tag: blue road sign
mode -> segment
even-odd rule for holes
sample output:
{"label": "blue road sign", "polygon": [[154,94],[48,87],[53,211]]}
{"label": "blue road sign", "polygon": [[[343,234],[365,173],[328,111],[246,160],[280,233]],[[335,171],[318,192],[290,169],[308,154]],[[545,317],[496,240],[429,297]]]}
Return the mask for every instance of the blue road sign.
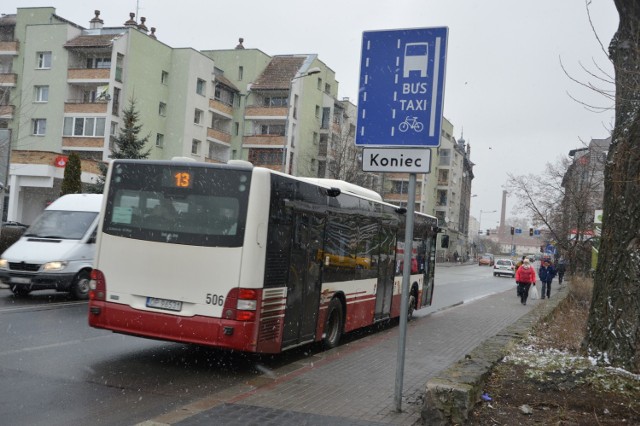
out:
{"label": "blue road sign", "polygon": [[370,146],[439,147],[440,140],[443,106],[448,27],[412,29],[364,32],[363,37],[360,75],[356,145]]}
{"label": "blue road sign", "polygon": [[516,228],[515,230],[515,234],[522,234],[522,229],[520,228]]}

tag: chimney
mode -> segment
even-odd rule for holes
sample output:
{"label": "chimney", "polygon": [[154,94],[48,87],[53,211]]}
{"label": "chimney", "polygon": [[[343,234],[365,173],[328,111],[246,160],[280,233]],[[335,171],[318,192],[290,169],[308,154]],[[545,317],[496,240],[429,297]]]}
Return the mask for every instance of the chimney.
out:
{"label": "chimney", "polygon": [[500,235],[504,234],[506,231],[506,226],[505,222],[506,218],[506,211],[507,191],[503,189],[502,202],[501,212],[500,225],[500,232],[499,230]]}
{"label": "chimney", "polygon": [[140,17],[140,24],[138,25],[138,29],[146,33],[148,32],[148,29],[145,24],[146,18],[144,17]]}
{"label": "chimney", "polygon": [[135,13],[129,13],[130,19],[124,23],[124,26],[131,27],[137,27],[137,23],[134,18],[135,17]]}
{"label": "chimney", "polygon": [[244,39],[243,38],[239,38],[239,44],[234,48],[237,49],[244,49],[243,43]]}
{"label": "chimney", "polygon": [[154,39],[158,39],[157,38],[155,35],[156,28],[155,27],[151,27],[151,34],[149,36]]}
{"label": "chimney", "polygon": [[104,22],[103,20],[99,18],[100,12],[99,10],[95,10],[94,13],[95,13],[95,17],[94,18],[90,20],[90,29],[101,29],[103,26]]}

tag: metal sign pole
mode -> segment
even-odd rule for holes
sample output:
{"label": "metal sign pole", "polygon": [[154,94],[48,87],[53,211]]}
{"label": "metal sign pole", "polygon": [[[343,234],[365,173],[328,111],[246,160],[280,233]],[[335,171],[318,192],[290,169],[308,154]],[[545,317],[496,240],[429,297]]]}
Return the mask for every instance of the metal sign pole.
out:
{"label": "metal sign pole", "polygon": [[405,232],[402,290],[400,316],[397,361],[397,367],[395,385],[395,399],[396,411],[401,412],[405,351],[406,336],[408,317],[407,317],[409,298],[409,285],[411,270],[411,261],[413,245],[414,214],[415,206],[416,174],[412,172],[409,176],[408,197]]}

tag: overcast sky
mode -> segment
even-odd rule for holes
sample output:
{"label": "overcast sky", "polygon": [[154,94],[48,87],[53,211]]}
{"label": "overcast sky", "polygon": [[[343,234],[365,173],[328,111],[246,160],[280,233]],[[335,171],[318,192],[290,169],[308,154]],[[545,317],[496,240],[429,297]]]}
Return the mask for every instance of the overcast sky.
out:
{"label": "overcast sky", "polygon": [[[475,163],[472,190],[471,214],[478,218],[480,210],[499,213],[483,213],[482,228],[493,227],[499,219],[503,187],[509,174],[543,173],[546,162],[553,162],[590,139],[608,137],[613,125],[613,110],[595,113],[570,98],[569,94],[585,103],[603,107],[613,106],[610,101],[570,80],[561,69],[560,60],[574,78],[609,89],[581,68],[581,64],[598,74],[596,65],[612,76],[612,67],[596,38],[596,34],[606,49],[617,27],[618,17],[612,0],[591,0],[589,6],[595,34],[590,25],[585,0],[394,0],[325,0],[321,2],[294,0],[246,0],[242,2],[218,2],[197,0],[113,0],[108,2],[79,0],[3,0],[0,6],[1,13],[15,13],[17,7],[53,6],[61,17],[88,28],[94,9],[99,9],[106,26],[121,26],[139,6],[138,16],[146,16],[146,27],[156,27],[157,38],[172,47],[192,47],[200,50],[234,48],[243,36],[245,48],[257,48],[269,55],[300,53],[314,53],[335,72],[339,84],[339,95],[357,102],[360,53],[363,31],[447,26],[449,31],[444,109],[444,116],[453,123],[456,139],[462,134],[471,147],[471,161]],[[506,216],[511,214],[513,203],[510,199]]]}

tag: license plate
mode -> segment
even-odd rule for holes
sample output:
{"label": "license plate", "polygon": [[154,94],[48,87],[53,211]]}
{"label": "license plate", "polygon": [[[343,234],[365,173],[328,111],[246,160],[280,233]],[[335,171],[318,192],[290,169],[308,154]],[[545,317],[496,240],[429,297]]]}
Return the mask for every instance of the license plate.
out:
{"label": "license plate", "polygon": [[159,309],[174,311],[181,311],[182,305],[182,301],[177,301],[158,298],[148,297],[147,299],[146,306],[154,308]]}
{"label": "license plate", "polygon": [[10,281],[11,283],[22,284],[29,284],[31,283],[31,279],[27,277],[11,277]]}

